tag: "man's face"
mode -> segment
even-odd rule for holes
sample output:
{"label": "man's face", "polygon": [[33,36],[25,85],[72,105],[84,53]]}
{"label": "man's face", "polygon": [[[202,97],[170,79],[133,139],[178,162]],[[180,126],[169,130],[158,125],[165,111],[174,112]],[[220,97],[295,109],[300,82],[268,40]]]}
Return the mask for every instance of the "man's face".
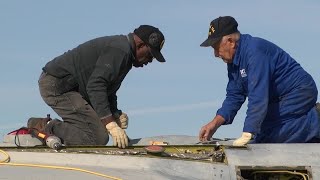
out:
{"label": "man's face", "polygon": [[233,58],[235,53],[235,43],[232,39],[228,37],[224,37],[218,42],[211,46],[214,50],[214,56],[220,58],[226,63],[231,63],[233,62]]}
{"label": "man's face", "polygon": [[139,47],[137,47],[136,52],[136,60],[133,64],[134,67],[144,67],[142,66],[149,64],[147,63],[151,63],[154,58],[152,54],[151,55],[151,50],[149,46],[145,44],[143,44]]}

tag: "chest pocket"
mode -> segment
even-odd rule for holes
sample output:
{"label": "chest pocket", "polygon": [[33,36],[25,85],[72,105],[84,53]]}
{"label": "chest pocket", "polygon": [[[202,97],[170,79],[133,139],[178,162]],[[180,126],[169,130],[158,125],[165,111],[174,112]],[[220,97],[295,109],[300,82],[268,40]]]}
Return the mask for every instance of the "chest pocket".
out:
{"label": "chest pocket", "polygon": [[247,69],[243,69],[239,68],[241,69],[236,73],[237,75],[237,82],[239,87],[244,93],[245,94],[247,95],[248,93],[248,76],[246,70]]}

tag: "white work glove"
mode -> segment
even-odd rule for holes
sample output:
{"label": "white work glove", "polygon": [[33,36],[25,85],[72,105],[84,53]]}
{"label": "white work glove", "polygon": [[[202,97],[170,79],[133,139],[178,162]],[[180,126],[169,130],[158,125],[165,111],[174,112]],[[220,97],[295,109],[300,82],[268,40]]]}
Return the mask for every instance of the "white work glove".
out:
{"label": "white work glove", "polygon": [[114,146],[118,146],[120,148],[124,148],[128,146],[128,138],[126,134],[125,130],[121,129],[116,122],[112,121],[106,125],[106,128],[112,137]]}
{"label": "white work glove", "polygon": [[243,132],[241,137],[237,139],[233,142],[233,146],[241,146],[245,145],[253,138],[253,134],[247,132]]}
{"label": "white work glove", "polygon": [[119,116],[120,115],[114,115],[116,123],[118,124],[120,128],[125,129],[127,129],[128,125],[128,121],[129,119],[127,115],[128,114],[121,112],[123,113]]}

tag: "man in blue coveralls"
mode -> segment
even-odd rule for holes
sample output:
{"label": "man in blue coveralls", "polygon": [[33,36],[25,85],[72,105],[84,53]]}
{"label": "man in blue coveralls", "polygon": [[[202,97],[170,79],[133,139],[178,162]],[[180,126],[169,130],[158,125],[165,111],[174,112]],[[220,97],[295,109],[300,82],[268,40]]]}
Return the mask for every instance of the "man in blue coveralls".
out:
{"label": "man in blue coveralls", "polygon": [[241,34],[238,30],[238,24],[234,18],[229,16],[224,16],[213,20],[210,25],[208,38],[200,45],[204,47],[213,47],[215,56],[220,58],[227,64],[229,81],[226,89],[227,93],[221,108],[217,112],[213,120],[201,128],[199,135],[200,141],[208,141],[220,126],[232,123],[237,112],[248,97],[248,104],[247,115],[245,119],[242,136],[234,141],[232,145],[241,146],[249,143],[293,143],[320,142],[319,127],[319,121],[316,109],[316,104],[318,92],[316,85],[312,77],[288,54],[283,50],[274,44],[266,40],[245,34]]}

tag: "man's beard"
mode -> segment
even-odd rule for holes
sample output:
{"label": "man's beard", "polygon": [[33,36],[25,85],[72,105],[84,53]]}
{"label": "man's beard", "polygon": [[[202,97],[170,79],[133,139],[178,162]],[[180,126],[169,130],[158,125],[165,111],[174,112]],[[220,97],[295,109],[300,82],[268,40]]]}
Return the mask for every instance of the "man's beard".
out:
{"label": "man's beard", "polygon": [[147,64],[143,63],[141,63],[145,61],[145,59],[144,59],[139,60],[141,61],[137,60],[133,62],[133,66],[137,68],[142,67]]}
{"label": "man's beard", "polygon": [[133,62],[133,66],[137,68],[139,67],[143,67],[143,64],[137,62]]}

